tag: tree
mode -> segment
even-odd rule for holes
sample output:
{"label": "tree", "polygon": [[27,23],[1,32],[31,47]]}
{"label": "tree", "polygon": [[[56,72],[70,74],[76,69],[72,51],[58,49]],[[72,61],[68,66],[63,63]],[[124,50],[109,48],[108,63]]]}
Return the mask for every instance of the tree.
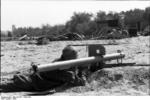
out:
{"label": "tree", "polygon": [[143,31],[146,27],[150,26],[150,7],[146,7],[148,8],[145,8],[145,11],[143,15],[143,21],[142,26],[141,24]]}
{"label": "tree", "polygon": [[8,33],[8,37],[12,37],[12,34],[9,30]]}
{"label": "tree", "polygon": [[103,11],[99,11],[97,14],[95,19],[93,20],[98,21],[106,20],[106,13]]}
{"label": "tree", "polygon": [[146,7],[148,8],[145,8],[145,12],[144,12],[143,17],[148,23],[149,21],[149,25],[150,24],[149,20],[150,22],[150,7]]}
{"label": "tree", "polygon": [[135,27],[137,22],[139,22],[143,20],[143,18],[144,10],[136,9],[128,11],[125,13],[125,24],[130,27],[134,27],[133,26]]}
{"label": "tree", "polygon": [[72,15],[71,20],[66,23],[66,30],[69,32],[82,32],[78,34],[82,34],[85,33],[88,28],[89,27],[85,24],[88,24],[91,20],[92,14],[86,13],[85,12],[81,13],[77,13],[75,12],[73,16]]}

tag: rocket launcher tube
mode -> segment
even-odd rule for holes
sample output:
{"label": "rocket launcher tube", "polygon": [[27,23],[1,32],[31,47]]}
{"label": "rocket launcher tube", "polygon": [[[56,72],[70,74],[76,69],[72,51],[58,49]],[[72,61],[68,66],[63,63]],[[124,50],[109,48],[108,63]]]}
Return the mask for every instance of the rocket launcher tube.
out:
{"label": "rocket launcher tube", "polygon": [[66,69],[70,68],[71,67],[84,64],[88,64],[98,62],[104,61],[111,60],[121,59],[125,57],[125,54],[121,53],[112,53],[114,54],[108,54],[103,56],[105,57],[96,56],[84,58],[69,60],[65,61],[57,62],[46,64],[38,65],[37,67],[37,71],[40,72],[49,71],[59,69],[59,70]]}

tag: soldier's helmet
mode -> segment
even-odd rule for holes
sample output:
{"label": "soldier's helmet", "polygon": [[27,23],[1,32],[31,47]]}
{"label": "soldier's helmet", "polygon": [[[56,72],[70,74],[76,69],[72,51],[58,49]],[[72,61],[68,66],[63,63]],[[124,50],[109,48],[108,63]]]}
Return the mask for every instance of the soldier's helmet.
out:
{"label": "soldier's helmet", "polygon": [[69,60],[78,58],[77,57],[77,52],[74,48],[70,46],[67,46],[63,49],[61,58],[64,60]]}

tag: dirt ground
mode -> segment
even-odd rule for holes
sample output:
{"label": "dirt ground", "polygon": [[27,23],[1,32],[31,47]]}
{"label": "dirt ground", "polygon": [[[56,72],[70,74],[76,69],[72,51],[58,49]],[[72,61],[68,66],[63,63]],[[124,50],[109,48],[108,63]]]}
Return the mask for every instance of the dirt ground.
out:
{"label": "dirt ground", "polygon": [[[53,41],[46,45],[40,45],[38,46],[34,44],[28,44],[27,41],[17,41],[1,42],[1,78],[11,78],[15,72],[20,71],[24,71],[29,68],[32,62],[36,64],[44,64],[49,63],[60,56],[63,48],[67,45],[70,44],[85,44],[87,43],[92,44],[90,43],[99,44],[97,43],[104,44],[111,44],[109,45],[105,45],[106,49],[106,54],[114,53],[118,50],[120,50],[125,53],[125,57],[123,60],[124,63],[132,63],[141,64],[137,66],[120,66],[112,68],[105,68],[98,72],[94,74],[89,78],[89,82],[86,86],[76,87],[71,88],[64,91],[52,94],[53,96],[58,95],[112,95],[149,95],[150,93],[149,89],[150,89],[149,81],[150,75],[149,66],[145,65],[146,64],[150,64],[150,38],[149,36],[143,37],[145,36],[140,36],[138,37],[129,38],[118,40],[95,40],[73,41]],[[87,57],[87,52],[86,47],[79,46],[74,48],[78,51],[78,54],[79,58],[86,57]],[[21,93],[3,93],[0,95],[5,96],[24,95],[27,93],[23,92],[19,92]],[[103,75],[100,74],[103,72],[107,73],[107,76]],[[117,79],[118,75],[122,78]],[[118,43],[118,45],[113,45],[114,43]],[[116,61],[112,61],[111,63],[116,63]]]}

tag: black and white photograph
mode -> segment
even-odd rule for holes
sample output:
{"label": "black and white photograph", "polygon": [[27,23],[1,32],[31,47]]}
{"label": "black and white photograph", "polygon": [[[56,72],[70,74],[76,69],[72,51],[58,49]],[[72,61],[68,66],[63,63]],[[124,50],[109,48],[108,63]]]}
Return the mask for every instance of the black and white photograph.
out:
{"label": "black and white photograph", "polygon": [[1,61],[0,74],[1,72],[0,91],[1,99],[6,100],[24,98],[40,97],[63,96],[150,96],[150,0],[1,0],[1,55],[0,53]]}

